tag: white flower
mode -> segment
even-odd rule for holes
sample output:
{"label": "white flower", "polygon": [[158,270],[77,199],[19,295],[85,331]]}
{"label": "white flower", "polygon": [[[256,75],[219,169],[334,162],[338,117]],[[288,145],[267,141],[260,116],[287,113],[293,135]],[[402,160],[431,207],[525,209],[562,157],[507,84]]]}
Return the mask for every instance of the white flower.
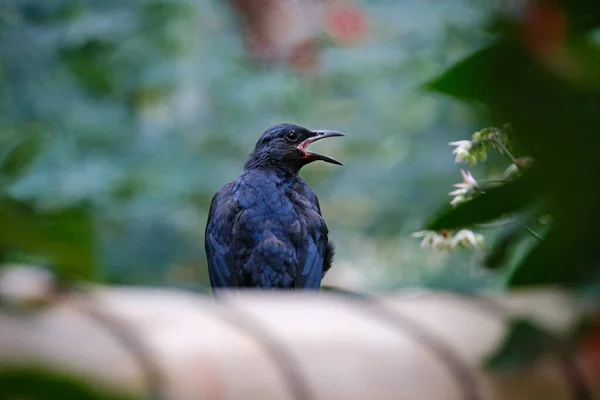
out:
{"label": "white flower", "polygon": [[437,234],[434,238],[431,245],[432,249],[436,251],[445,251],[450,249],[450,247],[451,241],[447,238],[449,237]]}
{"label": "white flower", "polygon": [[421,248],[425,248],[429,247],[435,250],[443,250],[449,248],[450,243],[445,235],[434,231],[425,230],[417,232],[411,234],[412,237],[419,238],[423,238],[420,245]]}
{"label": "white flower", "polygon": [[451,238],[451,234],[447,231],[443,230],[440,232],[426,230],[411,234],[412,237],[420,238],[421,236],[423,239],[420,245],[421,248],[431,248],[436,251],[450,250],[452,241]]}
{"label": "white flower", "polygon": [[479,248],[483,247],[484,241],[483,235],[475,233],[467,229],[463,229],[458,231],[452,239],[451,247],[453,248],[462,247],[470,249]]}
{"label": "white flower", "polygon": [[477,182],[469,171],[465,171],[461,169],[461,175],[463,178],[463,185],[468,185],[468,187],[472,189],[473,188],[477,187]]}
{"label": "white flower", "polygon": [[453,151],[455,151],[459,148],[464,149],[468,151],[472,148],[472,141],[468,140],[459,140],[461,141],[450,142],[449,145],[458,147]]}
{"label": "white flower", "polygon": [[467,140],[459,140],[461,141],[450,142],[448,145],[457,147],[452,151],[452,154],[455,154],[455,162],[460,163],[464,161],[469,161],[471,157],[470,151],[471,151],[473,145],[471,141]]}
{"label": "white flower", "polygon": [[484,237],[480,234],[478,234],[466,229],[463,229],[454,234],[450,231],[443,230],[439,232],[426,230],[411,234],[412,237],[423,238],[420,245],[421,248],[431,248],[436,251],[448,251],[453,250],[459,247],[470,249],[480,248],[483,247],[484,241]]}
{"label": "white flower", "polygon": [[420,248],[431,247],[432,242],[434,237],[437,233],[433,231],[418,231],[420,232],[415,232],[411,234],[412,237],[417,238],[423,238],[420,245],[422,247]]}
{"label": "white flower", "polygon": [[456,196],[450,203],[454,207],[469,200],[469,195],[476,190],[477,190],[478,186],[477,182],[469,171],[466,172],[461,169],[461,174],[463,178],[463,183],[453,184],[457,189],[449,193],[450,196]]}
{"label": "white flower", "polygon": [[478,184],[470,172],[466,172],[461,169],[461,173],[463,180],[462,182],[457,184],[453,184],[457,189],[449,193],[449,195],[454,196],[461,195],[465,195],[474,190],[477,189]]}

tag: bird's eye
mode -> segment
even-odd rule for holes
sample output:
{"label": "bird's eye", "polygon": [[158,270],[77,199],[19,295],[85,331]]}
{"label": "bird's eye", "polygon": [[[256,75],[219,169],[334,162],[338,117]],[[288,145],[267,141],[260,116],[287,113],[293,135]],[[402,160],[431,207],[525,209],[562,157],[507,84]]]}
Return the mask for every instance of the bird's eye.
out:
{"label": "bird's eye", "polygon": [[291,132],[286,135],[286,138],[291,141],[296,141],[298,139],[298,135],[294,132]]}

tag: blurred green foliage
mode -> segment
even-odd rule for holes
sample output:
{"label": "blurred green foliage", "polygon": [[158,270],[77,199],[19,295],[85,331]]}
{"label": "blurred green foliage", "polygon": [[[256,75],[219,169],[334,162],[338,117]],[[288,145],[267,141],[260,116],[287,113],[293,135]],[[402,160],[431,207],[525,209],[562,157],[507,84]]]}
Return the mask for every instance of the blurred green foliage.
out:
{"label": "blurred green foliage", "polygon": [[513,322],[509,333],[504,339],[497,352],[493,353],[486,361],[487,367],[500,371],[512,371],[528,363],[533,359],[537,358],[542,353],[555,348],[560,341],[555,337],[535,324],[525,319],[518,319]]}
{"label": "blurred green foliage", "polygon": [[0,215],[2,260],[40,262],[55,266],[66,277],[99,279],[125,283],[172,285],[203,289],[207,284],[202,235],[210,199],[223,183],[236,177],[259,134],[268,126],[285,121],[345,131],[349,139],[325,150],[345,162],[344,169],[312,164],[302,173],[317,193],[337,247],[337,269],[364,287],[388,289],[406,285],[424,284],[469,288],[494,283],[494,274],[479,271],[470,254],[433,254],[421,250],[409,234],[417,229],[458,174],[446,143],[474,130],[470,110],[420,90],[420,84],[481,45],[489,35],[474,30],[491,6],[486,2],[453,0],[439,3],[373,1],[362,4],[370,23],[369,37],[362,44],[347,48],[326,47],[317,74],[303,77],[277,67],[260,69],[247,60],[237,20],[224,2],[207,0],[134,0],[126,2],[110,0],[23,0],[0,4],[0,114],[2,165],[2,194],[6,207]]}
{"label": "blurred green foliage", "polygon": [[[515,127],[513,137],[517,154],[533,156],[534,166],[518,179],[491,190],[471,201],[441,215],[430,224],[429,229],[447,229],[490,221],[512,212],[536,210],[532,216],[536,218],[545,213],[552,215],[553,223],[543,238],[510,273],[507,285],[514,287],[529,285],[550,284],[569,286],[597,286],[600,281],[600,240],[595,231],[600,221],[600,171],[594,167],[600,143],[600,44],[593,33],[600,28],[600,8],[595,2],[540,3],[518,14],[518,19],[503,17],[494,23],[498,30],[494,43],[460,62],[429,85],[432,89],[463,99],[485,104],[487,115],[496,126],[508,121]],[[500,245],[505,245],[508,238],[504,238]]]}
{"label": "blurred green foliage", "polygon": [[[596,306],[600,295],[600,237],[596,231],[600,223],[600,171],[596,166],[600,144],[600,8],[599,2],[584,0],[533,2],[514,13],[496,16],[491,31],[496,34],[492,43],[456,64],[429,85],[431,89],[478,105],[487,123],[498,127],[508,121],[512,126],[513,151],[520,156],[533,156],[533,167],[521,171],[520,177],[499,187],[494,188],[451,210],[442,209],[427,227],[432,230],[451,229],[497,220],[507,215],[517,215],[513,223],[505,227],[487,258],[487,265],[494,267],[511,264],[506,285],[511,288],[551,284],[570,289]],[[527,365],[544,352],[551,350],[574,354],[577,347],[572,345],[584,336],[582,332],[595,326],[598,317],[590,316],[572,328],[566,337],[555,337],[530,321],[514,321],[511,331],[495,354],[487,360],[490,367],[503,370],[511,370]],[[547,230],[520,255],[514,251],[530,223],[545,215],[552,215]]]}
{"label": "blurred green foliage", "polygon": [[90,386],[79,380],[59,373],[40,370],[32,368],[21,367],[17,368],[10,368],[0,371],[0,397],[3,399],[23,399],[28,398],[42,400],[62,400],[66,399],[77,400],[125,400],[129,397],[122,396],[118,396]]}

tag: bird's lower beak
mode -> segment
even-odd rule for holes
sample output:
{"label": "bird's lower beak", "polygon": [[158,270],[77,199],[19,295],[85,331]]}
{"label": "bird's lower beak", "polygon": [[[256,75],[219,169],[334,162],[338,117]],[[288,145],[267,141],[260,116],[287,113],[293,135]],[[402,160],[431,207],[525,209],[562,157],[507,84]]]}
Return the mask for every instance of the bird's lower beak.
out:
{"label": "bird's lower beak", "polygon": [[297,147],[300,151],[304,152],[304,158],[307,158],[313,161],[319,160],[334,164],[343,165],[340,161],[328,156],[316,153],[306,151],[306,149],[310,144],[319,140],[331,137],[335,137],[346,136],[346,135],[342,133],[337,131],[327,130],[317,130],[313,131],[314,135],[300,143]]}

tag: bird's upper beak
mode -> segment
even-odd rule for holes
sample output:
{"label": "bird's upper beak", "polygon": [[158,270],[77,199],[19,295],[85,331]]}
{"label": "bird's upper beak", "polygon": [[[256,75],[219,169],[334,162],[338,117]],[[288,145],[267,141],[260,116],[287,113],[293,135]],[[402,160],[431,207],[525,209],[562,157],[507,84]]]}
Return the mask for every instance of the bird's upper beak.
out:
{"label": "bird's upper beak", "polygon": [[313,135],[302,142],[296,147],[304,153],[303,158],[307,158],[313,161],[319,160],[338,165],[343,165],[340,161],[328,156],[316,153],[306,151],[306,148],[312,143],[325,138],[333,137],[346,136],[346,135],[340,132],[331,130],[316,130],[312,131]]}

